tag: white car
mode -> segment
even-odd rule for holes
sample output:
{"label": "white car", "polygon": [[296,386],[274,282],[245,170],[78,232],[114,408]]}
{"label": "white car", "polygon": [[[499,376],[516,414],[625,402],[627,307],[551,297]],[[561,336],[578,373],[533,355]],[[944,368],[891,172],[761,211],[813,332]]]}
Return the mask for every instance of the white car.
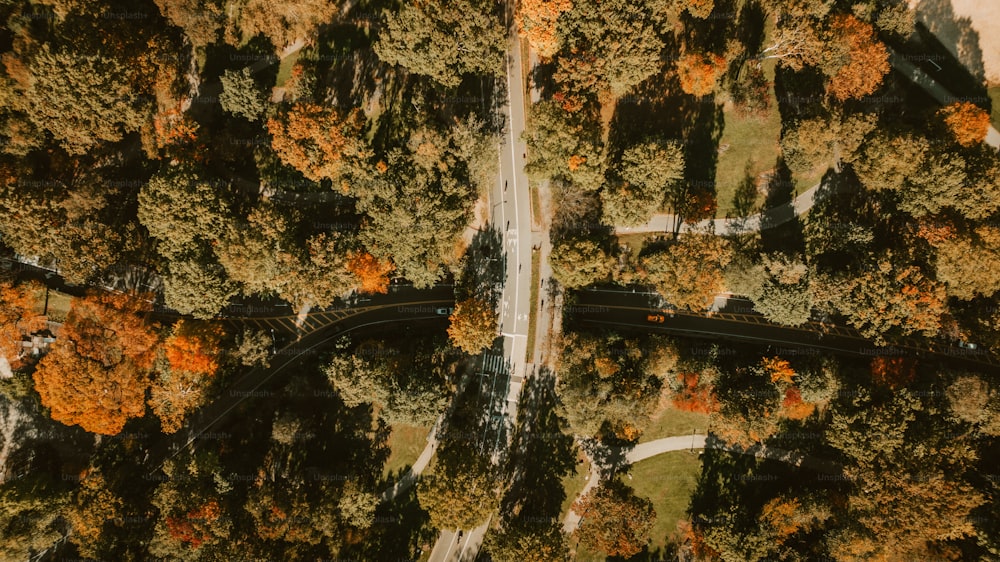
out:
{"label": "white car", "polygon": [[450,316],[453,312],[454,309],[450,307],[443,307],[436,310],[436,314],[446,316]]}

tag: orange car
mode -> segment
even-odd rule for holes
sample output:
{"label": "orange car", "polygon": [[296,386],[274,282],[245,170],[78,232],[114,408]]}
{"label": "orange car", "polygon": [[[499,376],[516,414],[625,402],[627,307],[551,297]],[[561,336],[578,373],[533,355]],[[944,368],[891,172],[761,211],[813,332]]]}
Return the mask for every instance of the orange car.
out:
{"label": "orange car", "polygon": [[665,321],[665,317],[661,314],[650,314],[646,316],[648,322],[658,323],[662,323]]}

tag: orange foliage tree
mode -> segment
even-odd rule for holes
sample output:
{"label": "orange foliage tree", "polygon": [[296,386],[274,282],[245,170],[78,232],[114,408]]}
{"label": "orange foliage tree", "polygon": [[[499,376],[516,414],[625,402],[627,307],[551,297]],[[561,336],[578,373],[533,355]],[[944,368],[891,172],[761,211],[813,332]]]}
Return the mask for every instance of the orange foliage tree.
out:
{"label": "orange foliage tree", "polygon": [[798,387],[792,386],[785,390],[784,396],[781,406],[781,414],[785,417],[792,420],[802,420],[808,418],[815,410],[815,405],[802,400],[801,392]]}
{"label": "orange foliage tree", "polygon": [[360,155],[363,149],[358,137],[361,127],[361,112],[355,109],[344,118],[334,110],[314,103],[301,102],[295,104],[286,112],[268,120],[268,130],[272,136],[272,148],[284,163],[295,168],[310,180],[336,179],[345,160]]}
{"label": "orange foliage tree", "polygon": [[213,539],[214,535],[211,530],[212,525],[221,517],[221,509],[217,500],[211,499],[200,507],[192,510],[183,516],[173,516],[167,517],[165,522],[169,533],[171,537],[196,549],[204,543]]}
{"label": "orange foliage tree", "polygon": [[697,96],[704,96],[712,93],[716,88],[720,79],[726,70],[727,66],[725,58],[717,54],[687,53],[677,61],[677,69],[682,90],[686,93]]}
{"label": "orange foliage tree", "polygon": [[46,328],[46,318],[34,312],[34,308],[38,292],[45,289],[36,283],[28,283],[15,286],[8,282],[1,282],[0,287],[0,355],[9,361],[14,362],[20,350],[20,342],[22,333],[30,333]]}
{"label": "orange foliage tree", "polygon": [[534,49],[540,58],[547,59],[553,56],[558,49],[559,45],[557,33],[557,19],[561,14],[570,10],[573,6],[571,0],[522,0],[517,11],[517,21],[519,33],[522,37],[526,37],[532,49]]}
{"label": "orange foliage tree", "polygon": [[986,111],[969,102],[956,102],[941,109],[938,113],[957,142],[963,146],[971,146],[982,142],[986,137],[990,124],[990,116]]}
{"label": "orange foliage tree", "polygon": [[835,17],[830,30],[830,44],[846,47],[846,54],[835,48],[828,51],[830,59],[840,64],[831,75],[827,88],[828,92],[841,101],[851,98],[859,98],[872,93],[881,85],[884,77],[889,71],[888,52],[885,47],[876,37],[872,26],[850,15]]}
{"label": "orange foliage tree", "polygon": [[714,389],[711,385],[701,384],[699,373],[679,373],[677,377],[678,387],[674,392],[672,400],[675,407],[683,411],[706,413],[712,413],[718,411],[719,405],[714,393]]}
{"label": "orange foliage tree", "polygon": [[365,251],[349,253],[347,269],[356,276],[360,285],[360,292],[386,294],[389,286],[389,275],[396,267],[388,260],[382,261]]}
{"label": "orange foliage tree", "polygon": [[879,384],[894,390],[905,387],[916,378],[916,363],[912,358],[906,357],[894,357],[878,356],[873,359],[871,363],[871,369],[873,380]]}
{"label": "orange foliage tree", "polygon": [[39,363],[33,377],[43,405],[50,409],[52,418],[67,425],[78,425],[90,432],[111,435],[119,433],[128,419],[143,415],[145,394],[149,386],[148,374],[158,337],[141,315],[150,309],[149,302],[135,294],[99,293],[74,300],[58,339],[49,352]]}
{"label": "orange foliage tree", "polygon": [[494,308],[486,301],[475,298],[470,298],[456,304],[455,309],[450,318],[450,324],[448,331],[451,342],[457,347],[470,354],[477,354],[489,347],[497,336],[497,317]]}
{"label": "orange foliage tree", "polygon": [[161,422],[161,429],[166,433],[174,433],[180,428],[186,415],[205,402],[207,387],[219,368],[220,344],[224,333],[221,327],[215,324],[181,321],[177,322],[162,348],[161,359],[156,362],[156,375],[152,384],[149,404]]}
{"label": "orange foliage tree", "polygon": [[583,544],[592,550],[600,551],[612,556],[630,557],[640,552],[647,541],[648,535],[655,520],[656,515],[653,505],[648,499],[637,497],[632,489],[614,480],[602,484],[579,499],[572,506],[573,511],[582,516],[582,520],[575,533]]}
{"label": "orange foliage tree", "polygon": [[788,361],[777,357],[771,358],[762,358],[762,365],[769,376],[772,383],[779,383],[790,384],[796,374]]}

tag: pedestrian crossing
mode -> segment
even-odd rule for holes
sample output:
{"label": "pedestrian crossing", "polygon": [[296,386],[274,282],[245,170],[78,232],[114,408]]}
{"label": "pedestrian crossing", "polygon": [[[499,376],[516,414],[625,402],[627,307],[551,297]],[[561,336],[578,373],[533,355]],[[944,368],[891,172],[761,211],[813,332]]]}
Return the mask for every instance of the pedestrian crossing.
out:
{"label": "pedestrian crossing", "polygon": [[506,358],[502,355],[490,353],[483,353],[482,372],[484,374],[503,374],[507,372]]}

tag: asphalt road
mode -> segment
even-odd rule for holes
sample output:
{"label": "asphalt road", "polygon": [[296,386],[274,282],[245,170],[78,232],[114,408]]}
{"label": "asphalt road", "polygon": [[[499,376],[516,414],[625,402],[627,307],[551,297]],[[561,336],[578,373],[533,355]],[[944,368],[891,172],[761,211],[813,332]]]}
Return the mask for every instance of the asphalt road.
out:
{"label": "asphalt road", "polygon": [[331,341],[350,331],[383,325],[418,322],[444,329],[447,324],[447,315],[436,314],[437,308],[454,306],[454,298],[450,287],[439,287],[425,291],[411,290],[373,298],[372,305],[357,310],[351,315],[304,335],[299,339],[292,339],[272,356],[268,367],[250,369],[231,382],[221,394],[190,417],[182,431],[172,436],[166,436],[150,448],[149,464],[151,476],[155,477],[165,461],[175,455],[178,451],[195,443],[206,436],[213,437],[212,430],[246,399],[261,395],[304,356],[320,352]]}
{"label": "asphalt road", "polygon": [[[714,340],[728,340],[769,345],[778,353],[796,354],[812,350],[857,357],[898,357],[911,356],[932,358],[947,361],[949,365],[1000,372],[1000,362],[984,350],[967,350],[951,344],[914,338],[881,347],[862,337],[853,329],[811,322],[797,328],[771,324],[758,314],[747,311],[706,313],[678,312],[671,316],[650,305],[650,294],[613,291],[585,290],[577,293],[576,302],[563,308],[570,321],[585,325],[611,327],[677,334]],[[651,322],[647,318],[650,313],[663,317],[663,322]]]}

